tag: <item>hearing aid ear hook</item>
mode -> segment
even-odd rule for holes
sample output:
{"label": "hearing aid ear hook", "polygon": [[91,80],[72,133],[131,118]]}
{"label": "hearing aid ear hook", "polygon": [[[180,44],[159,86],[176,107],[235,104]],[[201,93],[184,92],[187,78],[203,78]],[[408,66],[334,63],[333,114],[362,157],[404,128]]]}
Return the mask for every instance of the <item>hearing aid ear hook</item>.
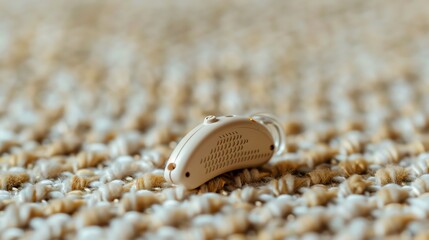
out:
{"label": "hearing aid ear hook", "polygon": [[267,128],[273,137],[274,139],[275,150],[276,150],[273,156],[274,157],[278,157],[284,154],[285,150],[285,144],[286,138],[285,133],[278,119],[272,115],[267,113],[258,113],[251,115],[251,118],[260,123]]}

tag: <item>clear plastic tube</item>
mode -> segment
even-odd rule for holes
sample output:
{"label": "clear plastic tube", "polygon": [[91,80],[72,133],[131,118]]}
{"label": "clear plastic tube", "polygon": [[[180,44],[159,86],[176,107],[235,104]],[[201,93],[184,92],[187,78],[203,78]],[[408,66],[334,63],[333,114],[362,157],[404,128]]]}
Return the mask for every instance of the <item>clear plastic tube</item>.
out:
{"label": "clear plastic tube", "polygon": [[283,129],[280,123],[277,119],[277,118],[270,114],[266,113],[258,113],[251,115],[251,119],[252,118],[263,125],[269,130],[273,137],[276,151],[273,157],[278,157],[284,154],[285,152],[285,145],[286,137]]}

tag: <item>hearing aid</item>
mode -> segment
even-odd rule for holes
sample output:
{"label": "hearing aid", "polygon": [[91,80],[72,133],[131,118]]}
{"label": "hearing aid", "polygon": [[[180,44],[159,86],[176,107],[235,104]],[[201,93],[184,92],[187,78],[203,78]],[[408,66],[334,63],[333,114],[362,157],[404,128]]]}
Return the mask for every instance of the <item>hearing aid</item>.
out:
{"label": "hearing aid", "polygon": [[166,181],[176,185],[182,185],[189,189],[193,189],[198,187],[213,178],[227,172],[234,170],[259,166],[267,162],[273,157],[281,154],[284,150],[284,144],[285,136],[282,127],[273,116],[266,114],[256,114],[249,117],[233,115],[221,116],[217,117],[212,115],[205,117],[203,122],[190,131],[177,145],[170,156],[166,164],[164,175]]}

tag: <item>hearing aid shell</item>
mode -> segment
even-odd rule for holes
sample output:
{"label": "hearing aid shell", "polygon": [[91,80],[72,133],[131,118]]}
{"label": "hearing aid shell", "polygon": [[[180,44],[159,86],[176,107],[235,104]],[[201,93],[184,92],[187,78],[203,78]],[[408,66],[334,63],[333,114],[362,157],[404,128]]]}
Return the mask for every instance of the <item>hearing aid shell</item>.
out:
{"label": "hearing aid shell", "polygon": [[221,117],[207,116],[204,120],[204,122],[193,129],[181,140],[173,151],[166,165],[164,176],[167,181],[176,184],[184,185],[188,189],[194,189],[211,179],[226,172],[238,169],[258,166],[269,161],[275,152],[275,142],[271,133],[264,125],[251,117],[246,117],[230,115]]}

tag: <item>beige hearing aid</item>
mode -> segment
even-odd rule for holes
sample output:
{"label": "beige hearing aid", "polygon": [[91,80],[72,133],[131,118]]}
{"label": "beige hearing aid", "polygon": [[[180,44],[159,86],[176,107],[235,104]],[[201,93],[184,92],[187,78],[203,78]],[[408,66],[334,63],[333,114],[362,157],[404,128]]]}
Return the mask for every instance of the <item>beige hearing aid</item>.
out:
{"label": "beige hearing aid", "polygon": [[164,176],[167,181],[172,183],[184,185],[188,189],[194,189],[211,179],[226,172],[233,170],[258,166],[263,164],[270,160],[274,155],[278,155],[283,152],[284,134],[282,129],[274,117],[266,114],[256,114],[250,117],[246,117],[231,115],[218,117],[214,116],[207,116],[202,124],[199,125],[192,130],[181,140],[173,151],[166,165]]}

